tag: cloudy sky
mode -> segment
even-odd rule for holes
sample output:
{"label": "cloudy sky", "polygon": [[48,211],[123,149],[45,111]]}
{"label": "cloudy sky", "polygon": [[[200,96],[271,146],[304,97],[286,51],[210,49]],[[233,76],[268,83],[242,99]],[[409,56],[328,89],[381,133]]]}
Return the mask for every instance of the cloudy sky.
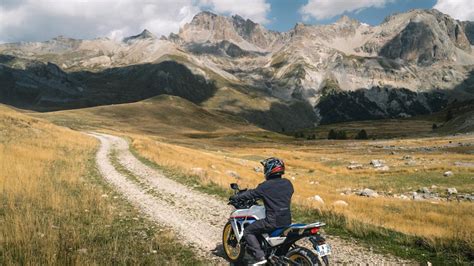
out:
{"label": "cloudy sky", "polygon": [[331,23],[342,15],[348,15],[366,23],[374,25],[380,23],[386,16],[396,12],[403,12],[413,8],[435,8],[458,19],[465,20],[474,20],[474,5],[471,0],[290,0],[0,0],[0,42],[33,41],[43,41],[61,35],[77,38],[92,38],[106,36],[111,38],[118,39],[138,33],[145,28],[158,35],[167,35],[171,32],[177,32],[180,26],[190,21],[195,14],[202,10],[206,10],[225,15],[237,14],[263,24],[268,28],[280,31],[285,31],[291,28],[298,22],[302,21],[309,24],[316,24]]}

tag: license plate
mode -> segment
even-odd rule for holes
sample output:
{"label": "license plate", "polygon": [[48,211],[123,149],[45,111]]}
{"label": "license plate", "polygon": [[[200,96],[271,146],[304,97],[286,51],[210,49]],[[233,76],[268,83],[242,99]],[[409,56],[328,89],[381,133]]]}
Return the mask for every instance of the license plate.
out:
{"label": "license plate", "polygon": [[326,244],[322,244],[324,245],[320,245],[316,247],[316,252],[320,255],[318,256],[323,257],[331,254],[331,249],[330,245]]}

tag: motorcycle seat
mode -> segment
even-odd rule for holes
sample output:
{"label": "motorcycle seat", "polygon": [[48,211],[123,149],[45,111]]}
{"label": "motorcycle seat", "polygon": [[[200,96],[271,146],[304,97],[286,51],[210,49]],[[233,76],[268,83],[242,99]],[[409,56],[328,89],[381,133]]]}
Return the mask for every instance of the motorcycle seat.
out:
{"label": "motorcycle seat", "polygon": [[300,228],[303,226],[307,225],[305,224],[297,223],[299,224],[292,224],[288,226],[284,227],[281,227],[274,230],[270,235],[270,237],[278,237],[282,235],[286,230],[286,229],[295,227]]}

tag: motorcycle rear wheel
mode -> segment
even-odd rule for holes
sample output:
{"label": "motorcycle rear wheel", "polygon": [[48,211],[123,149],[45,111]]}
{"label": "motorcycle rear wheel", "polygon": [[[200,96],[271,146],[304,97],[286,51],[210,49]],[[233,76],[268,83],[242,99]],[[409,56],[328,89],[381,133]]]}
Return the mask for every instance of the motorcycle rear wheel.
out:
{"label": "motorcycle rear wheel", "polygon": [[[306,248],[302,247],[298,247],[289,251],[286,256],[287,258],[293,262],[297,263],[300,265],[306,266],[306,265],[310,266],[315,265],[323,265],[317,256],[310,250]],[[328,261],[324,263],[324,265],[328,265]]]}
{"label": "motorcycle rear wheel", "polygon": [[229,262],[234,263],[241,262],[243,259],[245,255],[245,246],[238,242],[234,232],[230,223],[231,222],[227,222],[223,230],[223,236],[222,241],[224,252]]}

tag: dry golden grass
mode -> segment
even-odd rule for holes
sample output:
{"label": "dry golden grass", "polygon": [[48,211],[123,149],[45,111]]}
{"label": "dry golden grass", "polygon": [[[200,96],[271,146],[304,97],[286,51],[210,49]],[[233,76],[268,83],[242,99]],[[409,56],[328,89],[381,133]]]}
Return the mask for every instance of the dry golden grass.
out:
{"label": "dry golden grass", "polygon": [[[212,142],[207,142],[207,148],[202,148],[202,144],[189,143],[185,146],[156,141],[149,137],[139,136],[132,136],[134,148],[144,157],[160,165],[177,169],[192,175],[196,173],[196,168],[203,168],[203,172],[197,171],[198,175],[205,183],[213,182],[225,188],[232,182],[236,182],[245,187],[253,187],[262,181],[262,174],[254,172],[253,167],[259,166],[258,160],[268,156],[278,156],[285,159],[288,167],[286,178],[291,178],[296,190],[294,202],[299,205],[339,213],[351,220],[383,227],[411,235],[421,236],[433,242],[442,239],[447,243],[453,240],[458,240],[468,244],[474,251],[474,204],[467,202],[455,202],[407,201],[389,197],[368,198],[351,195],[340,195],[344,188],[354,188],[361,189],[367,187],[382,191],[395,193],[414,191],[421,187],[436,184],[441,194],[448,187],[456,186],[459,191],[472,192],[474,188],[474,175],[469,168],[452,169],[453,161],[474,161],[474,156],[470,154],[454,153],[447,155],[444,150],[431,154],[420,152],[409,152],[414,158],[423,159],[418,166],[406,166],[401,158],[403,153],[391,155],[388,151],[374,148],[371,141],[353,143],[341,141],[322,141],[308,142],[304,145],[264,143],[255,144],[243,143],[227,143],[223,146]],[[441,145],[449,142],[444,138],[434,138],[377,142],[386,145],[401,145],[414,148],[426,145]],[[371,159],[383,159],[394,169],[386,173],[377,172],[368,166]],[[351,161],[358,161],[367,165],[367,169],[352,171],[345,169]],[[319,205],[310,199],[315,195],[320,195],[325,201],[325,205]],[[331,205],[338,200],[343,200],[349,203],[348,207],[342,208]],[[456,176],[447,178],[442,175],[446,170],[453,170]],[[237,179],[227,174],[229,170],[238,172],[241,178]],[[456,139],[456,141],[474,141],[473,136]],[[367,149],[373,149],[372,153],[366,153]]]}
{"label": "dry golden grass", "polygon": [[[111,133],[131,137],[134,148],[140,155],[160,165],[199,177],[203,183],[214,183],[226,189],[229,183],[237,181],[242,187],[253,187],[263,180],[261,174],[252,169],[258,165],[258,160],[271,156],[280,156],[288,165],[287,178],[291,178],[296,190],[294,201],[299,205],[343,215],[350,222],[345,226],[350,227],[361,223],[389,228],[402,233],[419,236],[436,243],[461,243],[470,249],[471,255],[474,250],[474,204],[465,202],[454,202],[406,201],[390,197],[368,198],[340,194],[346,188],[358,189],[369,188],[389,194],[398,194],[436,185],[435,191],[444,194],[447,187],[456,187],[460,193],[472,193],[474,189],[473,168],[453,166],[455,162],[474,162],[473,146],[460,146],[455,143],[474,143],[474,135],[452,136],[436,136],[431,130],[431,125],[437,118],[358,122],[324,126],[313,131],[322,137],[327,135],[327,131],[331,128],[347,130],[355,134],[359,129],[365,128],[370,135],[389,137],[409,136],[409,138],[387,140],[347,141],[333,141],[323,140],[307,141],[263,131],[241,123],[235,124],[230,120],[218,120],[215,113],[208,117],[203,109],[180,102],[179,110],[159,99],[148,104],[142,103],[46,114],[42,116],[57,123],[109,131]],[[372,159],[382,159],[391,167],[389,172],[377,172],[368,165]],[[346,168],[352,160],[365,165],[364,169],[351,171]],[[319,195],[325,200],[325,205],[318,205],[308,198]],[[348,208],[334,207],[332,203],[338,200],[349,202]],[[416,164],[408,166],[402,158],[405,154],[412,156]],[[454,177],[443,177],[443,171],[454,171]],[[240,179],[233,178],[227,171],[239,172]]]}
{"label": "dry golden grass", "polygon": [[[0,265],[25,265],[76,264],[83,265],[106,264],[131,264],[148,263],[155,264],[161,261],[169,263],[194,263],[198,262],[190,251],[175,243],[171,236],[160,235],[141,217],[139,222],[132,219],[139,216],[138,212],[113,195],[101,181],[94,170],[95,140],[78,132],[56,126],[42,120],[29,117],[0,105]],[[151,250],[159,248],[159,253],[151,255]]]}

